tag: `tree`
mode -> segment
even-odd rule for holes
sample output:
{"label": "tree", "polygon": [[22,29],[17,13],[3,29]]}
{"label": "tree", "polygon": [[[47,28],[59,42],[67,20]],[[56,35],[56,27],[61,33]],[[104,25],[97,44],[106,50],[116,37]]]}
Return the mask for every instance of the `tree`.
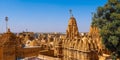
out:
{"label": "tree", "polygon": [[114,55],[117,55],[117,57],[120,57],[120,0],[108,0],[108,2],[102,7],[98,7],[97,11],[98,12],[94,13],[92,24],[92,26],[97,26],[100,30],[100,34],[102,38],[102,41],[105,47],[112,52],[114,52]]}

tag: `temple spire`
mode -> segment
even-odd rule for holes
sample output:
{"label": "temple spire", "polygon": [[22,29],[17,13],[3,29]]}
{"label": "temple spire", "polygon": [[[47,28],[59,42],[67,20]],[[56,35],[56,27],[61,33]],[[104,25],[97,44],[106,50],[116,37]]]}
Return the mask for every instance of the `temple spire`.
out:
{"label": "temple spire", "polygon": [[68,27],[66,31],[67,38],[71,38],[72,39],[76,37],[79,37],[79,33],[76,20],[73,16],[72,11],[73,10],[69,10],[70,12],[70,16],[71,16],[68,23]]}
{"label": "temple spire", "polygon": [[71,8],[69,11],[70,13],[70,17],[74,17],[73,16]]}
{"label": "temple spire", "polygon": [[5,19],[6,23],[6,33],[8,29],[8,17],[6,15]]}

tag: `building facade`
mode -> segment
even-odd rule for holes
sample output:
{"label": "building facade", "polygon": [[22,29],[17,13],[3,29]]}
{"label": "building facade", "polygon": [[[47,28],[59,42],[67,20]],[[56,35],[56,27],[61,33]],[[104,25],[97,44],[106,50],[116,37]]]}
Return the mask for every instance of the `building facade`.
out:
{"label": "building facade", "polygon": [[72,16],[71,16],[69,20],[68,25],[66,32],[66,35],[65,36],[61,36],[59,39],[55,39],[55,42],[54,47],[56,48],[55,51],[55,55],[56,55],[62,59],[60,60],[99,60],[99,55],[102,54],[102,44],[100,40],[100,37],[98,28],[94,27],[91,27],[89,32],[87,33],[79,33],[79,31],[77,25],[76,19]]}

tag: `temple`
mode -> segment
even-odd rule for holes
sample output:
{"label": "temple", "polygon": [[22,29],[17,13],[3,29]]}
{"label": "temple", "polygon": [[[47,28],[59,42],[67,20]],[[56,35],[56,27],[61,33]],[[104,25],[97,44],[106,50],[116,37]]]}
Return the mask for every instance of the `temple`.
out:
{"label": "temple", "polygon": [[79,33],[78,26],[77,28],[77,23],[75,17],[72,16],[71,15],[68,23],[68,26],[66,31],[66,35],[65,36],[61,36],[61,37],[60,39],[56,39],[55,44],[56,42],[55,49],[56,47],[55,54],[55,55],[59,55],[57,56],[61,58],[61,60],[99,60],[99,56],[102,55],[102,51],[103,45],[102,47],[101,39],[99,33],[99,29],[96,27],[92,27],[91,25],[90,30],[88,33]]}
{"label": "temple", "polygon": [[[77,22],[77,21],[73,15],[72,12],[72,10],[70,10],[70,17],[68,22],[68,26],[66,30],[66,33],[42,33],[26,32],[22,32],[18,34],[12,33],[8,27],[7,24],[8,20],[8,16],[6,19],[6,32],[0,35],[0,60],[17,60],[19,58],[23,58],[35,56],[36,57],[34,58],[39,57],[39,59],[43,59],[44,60],[44,58],[41,58],[41,56],[48,56],[45,59],[48,60],[55,60],[56,58],[62,60],[105,60],[110,56],[104,54],[109,54],[109,51],[107,51],[101,41],[101,38],[99,32],[100,32],[98,27],[94,26],[91,26],[89,32],[85,33],[80,33],[78,29]],[[53,59],[51,59],[47,58],[49,57]]]}

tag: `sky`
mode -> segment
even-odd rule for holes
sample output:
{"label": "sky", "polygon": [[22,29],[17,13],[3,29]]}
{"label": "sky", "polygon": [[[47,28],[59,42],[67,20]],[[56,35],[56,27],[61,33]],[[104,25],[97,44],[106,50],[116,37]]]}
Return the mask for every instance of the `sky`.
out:
{"label": "sky", "polygon": [[80,32],[88,32],[89,30],[92,19],[92,12],[96,12],[97,8],[97,7],[102,6],[108,1],[106,0],[0,0],[0,31],[1,33],[6,31],[6,28],[5,17],[8,16],[8,25],[12,32],[22,32],[28,30],[26,31],[35,32],[65,32],[67,28],[69,19],[70,19],[70,15],[69,11],[71,8],[74,17],[76,18],[77,23],[79,31]]}

